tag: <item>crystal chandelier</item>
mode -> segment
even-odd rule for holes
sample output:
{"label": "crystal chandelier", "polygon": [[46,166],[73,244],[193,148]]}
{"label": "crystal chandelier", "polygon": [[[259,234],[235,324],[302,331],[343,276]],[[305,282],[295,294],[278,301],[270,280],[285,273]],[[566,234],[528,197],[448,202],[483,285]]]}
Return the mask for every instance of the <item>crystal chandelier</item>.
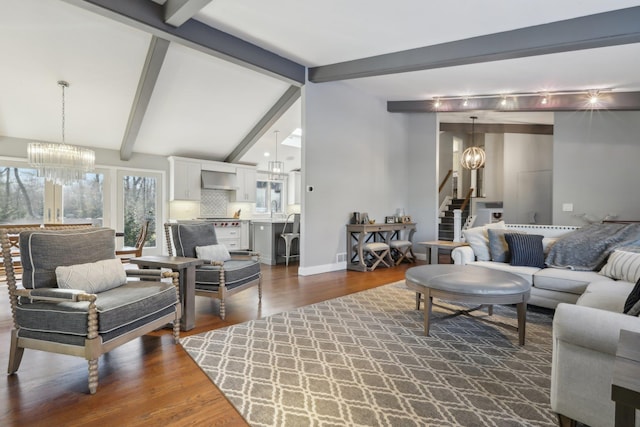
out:
{"label": "crystal chandelier", "polygon": [[69,145],[65,143],[65,90],[70,84],[65,81],[58,81],[58,85],[62,87],[62,143],[29,143],[28,148],[28,158],[29,164],[37,169],[38,176],[59,185],[65,185],[75,181],[83,179],[86,173],[93,171],[95,163],[95,155],[94,151],[80,147]]}
{"label": "crystal chandelier", "polygon": [[275,135],[276,148],[275,149],[275,161],[269,161],[268,164],[269,180],[282,180],[284,176],[284,162],[278,160],[277,152],[278,144],[278,130],[274,131]]}
{"label": "crystal chandelier", "polygon": [[485,162],[485,153],[483,149],[475,146],[475,121],[477,118],[477,116],[471,116],[472,121],[472,125],[471,146],[463,151],[460,161],[462,166],[467,169],[473,170],[478,169],[484,166]]}

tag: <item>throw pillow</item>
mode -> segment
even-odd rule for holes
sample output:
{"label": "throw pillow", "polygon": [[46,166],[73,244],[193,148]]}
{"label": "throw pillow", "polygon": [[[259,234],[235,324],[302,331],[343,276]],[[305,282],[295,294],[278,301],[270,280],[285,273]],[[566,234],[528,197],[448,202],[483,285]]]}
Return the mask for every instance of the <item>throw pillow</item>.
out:
{"label": "throw pillow", "polygon": [[541,235],[520,234],[512,233],[506,233],[504,237],[505,237],[511,257],[510,264],[516,266],[528,266],[542,268],[546,267],[544,263],[545,259],[542,242],[543,236]]}
{"label": "throw pillow", "polygon": [[505,228],[504,221],[491,224],[488,224],[484,226],[471,228],[461,231],[465,240],[471,246],[477,261],[487,261],[491,260],[489,249],[488,230],[489,228],[496,229]]}
{"label": "throw pillow", "polygon": [[58,287],[66,289],[77,289],[93,294],[103,292],[125,284],[127,280],[125,270],[121,260],[117,259],[111,259],[103,260],[93,263],[78,264],[69,266],[60,266],[56,267],[55,271]]}
{"label": "throw pillow", "polygon": [[498,262],[502,262],[506,263],[510,261],[510,255],[507,243],[504,236],[507,233],[518,234],[522,234],[506,229],[497,229],[489,228],[487,230],[489,242],[489,249],[492,261]]}
{"label": "throw pillow", "polygon": [[640,314],[640,278],[631,292],[628,297],[625,303],[623,312],[630,315],[637,316]]}
{"label": "throw pillow", "polygon": [[227,249],[223,244],[213,244],[215,245],[201,246],[195,246],[196,254],[197,258],[202,259],[213,261],[221,261],[223,262],[231,259],[230,254]]}
{"label": "throw pillow", "polygon": [[617,249],[612,252],[607,261],[604,267],[598,273],[616,280],[622,280],[633,283],[640,279],[640,253],[629,252]]}

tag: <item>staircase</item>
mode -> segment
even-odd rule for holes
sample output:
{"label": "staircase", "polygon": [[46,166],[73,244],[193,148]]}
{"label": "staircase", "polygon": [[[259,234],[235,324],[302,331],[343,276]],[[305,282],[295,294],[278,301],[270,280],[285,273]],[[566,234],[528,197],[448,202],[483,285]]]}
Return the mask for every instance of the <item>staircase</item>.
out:
{"label": "staircase", "polygon": [[[438,239],[440,240],[453,241],[454,237],[454,230],[453,226],[454,220],[454,216],[453,209],[460,209],[465,199],[452,199],[450,203],[447,205],[447,209],[440,212],[440,221],[438,227]],[[467,203],[464,210],[461,213],[461,224],[464,225],[470,213],[470,203]]]}

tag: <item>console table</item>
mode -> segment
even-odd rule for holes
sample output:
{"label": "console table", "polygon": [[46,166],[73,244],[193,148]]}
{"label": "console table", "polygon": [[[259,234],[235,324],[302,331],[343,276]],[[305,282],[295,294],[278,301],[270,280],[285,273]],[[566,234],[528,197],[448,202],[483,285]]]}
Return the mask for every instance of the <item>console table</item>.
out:
{"label": "console table", "polygon": [[412,241],[412,237],[416,230],[416,223],[389,223],[379,224],[375,223],[373,224],[348,224],[346,227],[346,237],[347,269],[359,271],[368,271],[367,267],[364,261],[363,246],[365,242],[375,241],[384,242],[388,244],[391,240],[396,238],[404,231],[408,232],[408,236],[401,239]]}
{"label": "console table", "polygon": [[162,255],[158,256],[145,256],[132,258],[130,262],[137,265],[142,268],[168,268],[175,272],[179,272],[180,297],[182,309],[181,320],[181,330],[186,331],[195,328],[195,267],[204,263],[202,259]]}

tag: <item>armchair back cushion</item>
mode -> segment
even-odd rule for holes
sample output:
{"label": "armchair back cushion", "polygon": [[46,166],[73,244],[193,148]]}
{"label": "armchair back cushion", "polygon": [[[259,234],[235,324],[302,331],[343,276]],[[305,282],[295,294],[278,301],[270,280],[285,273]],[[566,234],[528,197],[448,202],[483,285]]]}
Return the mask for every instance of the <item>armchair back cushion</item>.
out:
{"label": "armchair back cushion", "polygon": [[69,266],[77,264],[92,263],[102,260],[115,258],[115,230],[108,228],[88,228],[84,229],[64,230],[32,230],[20,232],[21,261],[23,269],[22,285],[27,289],[44,288],[58,288],[55,269],[59,266]]}
{"label": "armchair back cushion", "polygon": [[197,258],[196,247],[213,245],[218,243],[214,227],[212,223],[198,223],[196,224],[172,224],[171,226],[173,245],[175,246],[176,256],[193,258]]}

